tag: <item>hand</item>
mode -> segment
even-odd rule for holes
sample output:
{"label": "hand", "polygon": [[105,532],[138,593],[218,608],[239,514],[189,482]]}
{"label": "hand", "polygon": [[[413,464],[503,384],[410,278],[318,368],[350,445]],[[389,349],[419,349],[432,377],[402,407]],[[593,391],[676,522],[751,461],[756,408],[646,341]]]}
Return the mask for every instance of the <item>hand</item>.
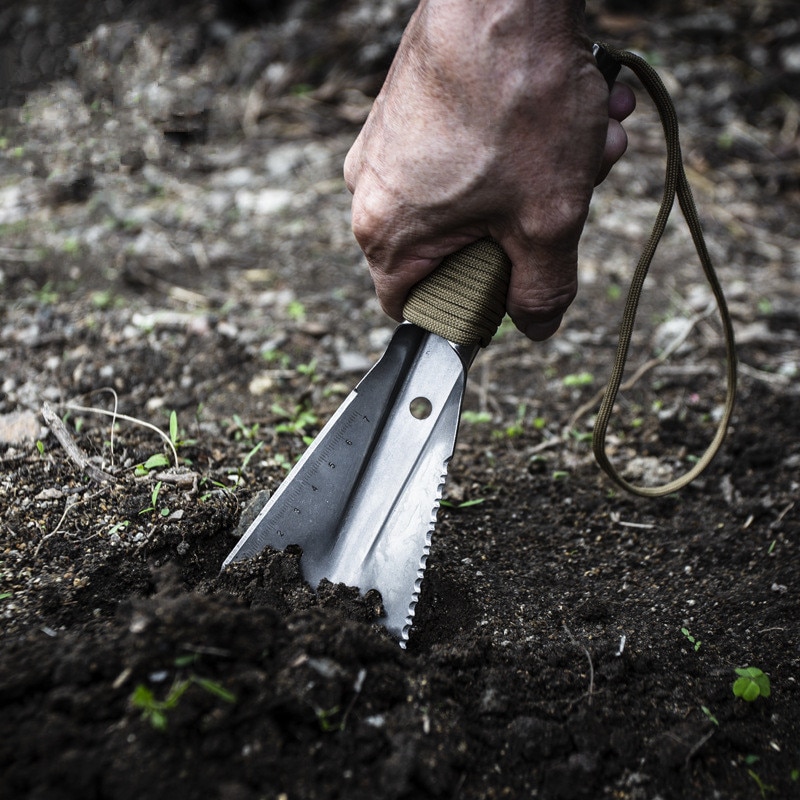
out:
{"label": "hand", "polygon": [[409,289],[434,269],[445,256],[486,235],[496,238],[513,263],[506,309],[518,327],[533,340],[545,339],[554,333],[577,290],[577,249],[593,189],[625,150],[627,139],[620,123],[634,108],[633,94],[626,86],[616,85],[610,96],[582,30],[582,3],[563,0],[495,0],[492,4],[465,0],[422,0],[407,28],[386,81],[361,132],[345,160],[345,179],[353,197],[353,230],[368,262],[383,310],[399,321]]}

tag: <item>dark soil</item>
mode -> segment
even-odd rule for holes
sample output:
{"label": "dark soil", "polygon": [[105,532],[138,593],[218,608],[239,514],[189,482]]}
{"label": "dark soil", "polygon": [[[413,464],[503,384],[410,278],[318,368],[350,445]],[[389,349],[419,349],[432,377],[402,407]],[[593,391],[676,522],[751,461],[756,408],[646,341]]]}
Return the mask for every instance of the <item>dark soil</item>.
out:
{"label": "dark soil", "polygon": [[[583,289],[560,334],[540,346],[505,328],[472,368],[459,436],[408,649],[402,650],[380,625],[378,597],[325,581],[315,593],[302,580],[300,552],[271,552],[218,574],[251,501],[257,508],[385,345],[391,324],[381,315],[350,232],[340,164],[412,5],[398,2],[370,42],[350,1],[322,11],[306,3],[59,3],[33,7],[25,0],[0,10],[0,54],[8,76],[0,124],[0,434],[0,797],[36,800],[151,798],[621,798],[662,800],[800,797],[800,390],[800,194],[800,35],[794,2],[610,4],[592,10],[597,35],[650,54],[676,97],[689,173],[740,336],[741,392],[727,443],[704,476],[680,494],[652,501],[624,496],[599,474],[586,439],[613,353],[624,288],[660,198],[661,132],[644,97],[630,127],[631,151],[598,192],[583,244]],[[638,476],[685,471],[710,439],[724,395],[720,337],[688,240],[677,219],[669,230],[641,309],[630,369],[658,354],[691,320],[692,334],[672,358],[651,368],[623,395],[610,444],[616,462]],[[732,693],[736,667],[757,666],[770,677],[772,694],[747,703]],[[40,416],[45,401],[55,408],[90,467],[70,457]],[[261,181],[263,163],[273,164],[266,192],[254,198],[230,188],[235,167]],[[137,419],[167,430],[176,411],[179,469],[161,438]],[[148,471],[135,468],[160,453],[167,464]],[[174,94],[156,104],[154,86]],[[278,82],[269,59],[286,65]]]}

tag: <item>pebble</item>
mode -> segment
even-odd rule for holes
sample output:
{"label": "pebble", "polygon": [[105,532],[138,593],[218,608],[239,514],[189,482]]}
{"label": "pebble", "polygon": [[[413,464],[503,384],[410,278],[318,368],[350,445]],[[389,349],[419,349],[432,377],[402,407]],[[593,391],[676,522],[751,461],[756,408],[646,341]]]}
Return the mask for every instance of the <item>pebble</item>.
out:
{"label": "pebble", "polygon": [[0,416],[0,443],[13,445],[36,441],[41,436],[42,426],[38,416],[31,411],[25,410],[11,412]]}

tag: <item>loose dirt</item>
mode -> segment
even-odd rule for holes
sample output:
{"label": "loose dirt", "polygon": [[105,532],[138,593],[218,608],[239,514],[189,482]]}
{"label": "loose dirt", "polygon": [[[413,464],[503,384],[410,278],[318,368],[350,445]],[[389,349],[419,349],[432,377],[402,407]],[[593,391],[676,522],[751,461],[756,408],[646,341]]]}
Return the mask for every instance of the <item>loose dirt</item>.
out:
{"label": "loose dirt", "polygon": [[[678,495],[650,502],[622,495],[599,473],[586,440],[613,354],[626,283],[659,203],[663,148],[658,123],[644,96],[629,126],[630,152],[596,194],[582,249],[582,290],[560,333],[537,346],[505,326],[471,369],[462,424],[409,647],[403,651],[379,625],[380,597],[325,582],[313,593],[302,579],[300,552],[268,553],[218,573],[248,518],[383,349],[393,326],[381,313],[350,230],[341,161],[366,112],[412,4],[339,3],[324,12],[304,3],[61,4],[62,9],[13,2],[0,15],[0,60],[11,80],[0,116],[0,466],[0,793],[5,798],[271,798],[630,798],[634,800],[800,797],[800,653],[798,623],[800,507],[800,323],[798,35],[793,2],[602,5],[591,10],[597,36],[649,54],[673,93],[682,122],[685,157],[711,248],[734,313],[742,371],[739,404],[725,447],[704,476]],[[615,462],[643,481],[684,471],[709,441],[724,398],[721,334],[679,216],[668,229],[640,312],[629,372],[655,359],[622,397],[610,444]],[[748,665],[768,674],[772,693],[748,703],[733,695],[734,670]],[[51,405],[80,453],[70,456],[41,416],[44,403]],[[657,357],[690,327],[687,341],[665,362]]]}

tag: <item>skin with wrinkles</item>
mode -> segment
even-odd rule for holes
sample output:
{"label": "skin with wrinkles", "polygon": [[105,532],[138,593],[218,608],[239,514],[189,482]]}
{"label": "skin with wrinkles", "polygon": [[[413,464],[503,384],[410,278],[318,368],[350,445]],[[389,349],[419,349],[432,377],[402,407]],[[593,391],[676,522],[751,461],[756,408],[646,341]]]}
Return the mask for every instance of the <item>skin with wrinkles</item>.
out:
{"label": "skin with wrinkles", "polygon": [[407,28],[386,81],[361,132],[345,160],[345,179],[353,197],[353,232],[365,254],[381,305],[390,316],[401,320],[403,303],[411,287],[434,269],[445,256],[488,234],[500,243],[513,265],[506,308],[518,328],[533,340],[545,339],[554,333],[577,290],[577,251],[593,188],[626,149],[627,139],[619,122],[633,110],[634,100],[629,88],[616,84],[611,95],[592,57],[590,43],[583,30],[583,3],[559,0],[422,0]]}

